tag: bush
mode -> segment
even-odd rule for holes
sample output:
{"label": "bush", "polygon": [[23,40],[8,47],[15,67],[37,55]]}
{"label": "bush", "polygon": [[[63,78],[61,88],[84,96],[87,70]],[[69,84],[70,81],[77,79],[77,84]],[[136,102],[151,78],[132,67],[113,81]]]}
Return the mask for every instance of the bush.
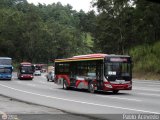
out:
{"label": "bush", "polygon": [[136,72],[144,72],[142,73],[146,72],[155,73],[160,73],[160,59],[159,61],[160,57],[160,42],[158,42],[152,45],[146,45],[138,46],[134,48],[131,49],[130,52],[129,52],[132,57],[133,61],[134,67],[133,71]]}

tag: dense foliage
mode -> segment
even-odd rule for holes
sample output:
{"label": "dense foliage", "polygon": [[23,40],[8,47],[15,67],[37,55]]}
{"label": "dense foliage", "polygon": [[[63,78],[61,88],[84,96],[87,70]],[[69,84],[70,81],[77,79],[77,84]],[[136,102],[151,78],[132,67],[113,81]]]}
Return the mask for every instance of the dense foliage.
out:
{"label": "dense foliage", "polygon": [[72,6],[68,5],[64,6],[60,3],[54,3],[51,5],[44,5],[40,4],[36,6],[32,4],[28,4],[26,0],[0,0],[0,56],[8,56],[12,57],[15,61],[21,61],[25,60],[35,62],[47,62],[55,58],[69,57],[74,55],[81,54],[92,53],[93,42],[89,33],[85,32],[85,28],[83,26],[84,20],[86,24],[89,19],[87,17],[95,13],[93,12],[87,13],[87,14],[83,11],[78,12],[74,10],[72,10]]}
{"label": "dense foliage", "polygon": [[160,53],[159,49],[160,45],[160,4],[154,2],[150,2],[150,0],[93,0],[92,4],[98,8],[98,12],[90,11],[86,13],[82,10],[78,12],[73,10],[72,6],[68,5],[64,6],[60,3],[54,3],[50,5],[40,4],[36,6],[32,4],[30,4],[25,0],[0,0],[0,56],[11,56],[14,60],[19,61],[25,60],[35,62],[48,62],[53,59],[57,58],[61,58],[68,57],[75,55],[93,53],[99,53],[97,52],[116,54],[128,54],[133,57],[134,65],[134,70],[139,72],[139,71],[160,73],[160,68],[159,70],[160,62]]}
{"label": "dense foliage", "polygon": [[97,5],[100,14],[98,16],[96,34],[94,34],[96,39],[97,47],[103,46],[102,51],[103,52],[116,53],[120,53],[125,54],[123,53],[128,53],[129,49],[135,46],[145,44],[154,44],[155,42],[160,40],[160,4],[149,2],[145,0],[96,0],[94,1],[98,1],[94,4]]}

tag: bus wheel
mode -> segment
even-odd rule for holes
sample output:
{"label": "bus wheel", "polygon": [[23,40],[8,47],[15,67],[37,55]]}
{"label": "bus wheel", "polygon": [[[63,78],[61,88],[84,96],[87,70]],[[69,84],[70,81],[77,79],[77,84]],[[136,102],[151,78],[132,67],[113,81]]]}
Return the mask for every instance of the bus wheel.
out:
{"label": "bus wheel", "polygon": [[118,90],[113,90],[113,93],[116,94],[120,91]]}
{"label": "bus wheel", "polygon": [[65,80],[63,80],[63,89],[68,90],[68,86]]}
{"label": "bus wheel", "polygon": [[95,93],[95,88],[93,82],[90,82],[88,88],[89,92],[91,93]]}

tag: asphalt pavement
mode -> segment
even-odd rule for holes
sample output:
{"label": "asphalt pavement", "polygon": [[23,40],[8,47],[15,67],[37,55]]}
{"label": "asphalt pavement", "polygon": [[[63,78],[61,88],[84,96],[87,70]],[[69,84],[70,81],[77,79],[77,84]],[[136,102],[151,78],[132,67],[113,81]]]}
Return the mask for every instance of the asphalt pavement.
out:
{"label": "asphalt pavement", "polygon": [[95,120],[97,119],[86,116],[80,115],[76,115],[59,110],[55,108],[51,108],[35,104],[22,101],[12,98],[2,95],[0,95],[0,120]]}
{"label": "asphalt pavement", "polygon": [[[0,94],[1,94],[23,101],[33,104],[41,105],[42,106],[46,106],[53,109],[58,110],[56,114],[57,115],[62,117],[62,119],[67,119],[66,115],[71,115],[73,120],[78,118],[83,120],[86,119],[101,119],[122,120],[127,119],[131,116],[138,119],[147,119],[138,116],[143,115],[151,115],[147,118],[158,120],[160,119],[160,101],[159,103],[160,95],[160,81],[156,80],[152,81],[146,80],[133,80],[133,90],[129,91],[121,91],[116,95],[110,92],[103,93],[99,92],[95,94],[92,94],[84,90],[63,90],[61,86],[57,86],[54,82],[48,82],[44,75],[40,76],[36,76],[33,80],[18,80],[15,75],[12,81],[0,81]],[[32,111],[41,112],[36,109]],[[63,113],[59,115],[59,111]],[[20,112],[16,111],[17,115]],[[52,120],[55,117],[51,116]],[[156,114],[158,116],[152,116]],[[40,109],[43,111],[44,108]],[[156,118],[151,118],[151,116],[154,117]],[[48,114],[47,112],[43,114]],[[39,117],[42,118],[44,117]]]}

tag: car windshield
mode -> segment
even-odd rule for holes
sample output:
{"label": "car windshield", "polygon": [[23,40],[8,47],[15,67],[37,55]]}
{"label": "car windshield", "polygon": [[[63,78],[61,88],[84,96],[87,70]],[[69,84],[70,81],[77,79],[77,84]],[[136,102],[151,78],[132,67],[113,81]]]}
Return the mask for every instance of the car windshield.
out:
{"label": "car windshield", "polygon": [[105,75],[108,76],[130,76],[131,74],[131,64],[129,63],[125,63],[121,62],[117,63],[119,62],[115,63],[105,63]]}

